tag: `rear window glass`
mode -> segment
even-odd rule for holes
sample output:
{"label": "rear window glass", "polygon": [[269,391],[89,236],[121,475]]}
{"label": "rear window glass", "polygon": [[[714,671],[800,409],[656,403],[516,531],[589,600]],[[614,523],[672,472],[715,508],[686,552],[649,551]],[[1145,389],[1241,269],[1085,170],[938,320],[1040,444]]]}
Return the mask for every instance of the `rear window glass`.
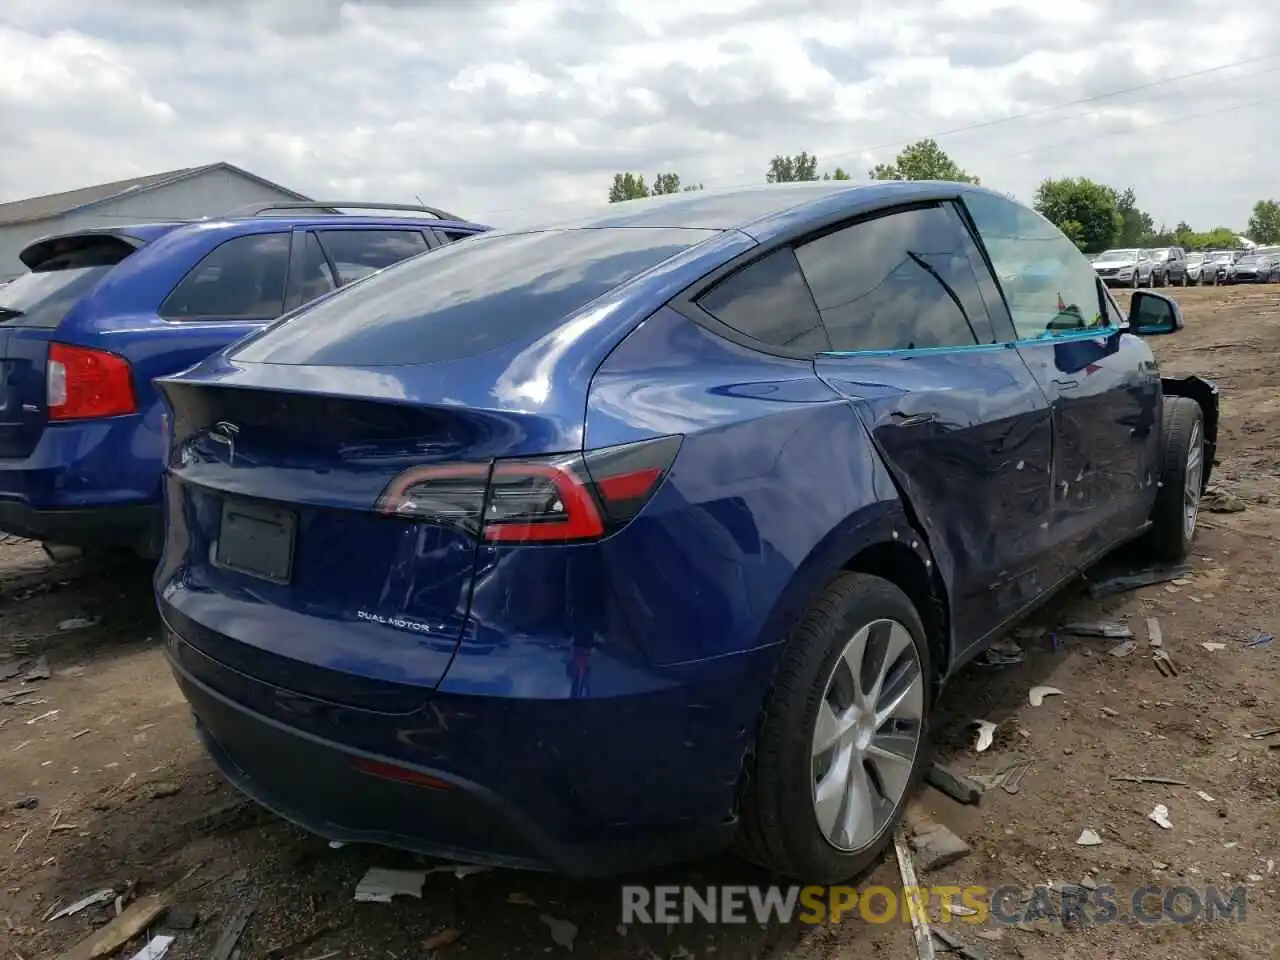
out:
{"label": "rear window glass", "polygon": [[322,301],[245,343],[233,356],[242,362],[355,366],[424,363],[475,355],[517,340],[528,341],[550,332],[567,316],[626,281],[715,233],[696,229],[618,228],[552,231],[480,237],[398,264]]}
{"label": "rear window glass", "polygon": [[121,249],[96,246],[58,255],[40,264],[37,270],[20,275],[8,283],[0,286],[0,325],[55,328],[77,303],[91,291],[131,249]]}

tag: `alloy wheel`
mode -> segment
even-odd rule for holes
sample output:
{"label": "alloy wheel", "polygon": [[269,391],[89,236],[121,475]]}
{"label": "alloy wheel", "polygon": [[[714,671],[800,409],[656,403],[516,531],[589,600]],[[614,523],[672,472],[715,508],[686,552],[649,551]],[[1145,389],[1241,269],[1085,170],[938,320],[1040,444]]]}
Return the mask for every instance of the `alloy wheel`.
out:
{"label": "alloy wheel", "polygon": [[1193,539],[1196,530],[1198,519],[1198,511],[1203,480],[1204,453],[1200,423],[1196,422],[1191,429],[1185,474],[1184,501],[1184,536],[1188,543]]}
{"label": "alloy wheel", "polygon": [[818,826],[829,845],[849,854],[870,847],[892,823],[907,791],[922,738],[926,685],[917,648],[907,627],[892,619],[879,619],[861,628],[848,640],[827,680],[812,737],[813,807]]}

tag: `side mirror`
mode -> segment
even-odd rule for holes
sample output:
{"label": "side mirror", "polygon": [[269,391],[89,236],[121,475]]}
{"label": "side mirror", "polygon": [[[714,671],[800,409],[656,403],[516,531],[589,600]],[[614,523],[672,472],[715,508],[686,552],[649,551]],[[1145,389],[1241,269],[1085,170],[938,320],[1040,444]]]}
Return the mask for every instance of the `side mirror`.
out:
{"label": "side mirror", "polygon": [[1132,294],[1129,310],[1129,332],[1141,336],[1152,336],[1173,334],[1183,329],[1184,323],[1180,308],[1172,298],[1157,293],[1145,291],[1137,291]]}

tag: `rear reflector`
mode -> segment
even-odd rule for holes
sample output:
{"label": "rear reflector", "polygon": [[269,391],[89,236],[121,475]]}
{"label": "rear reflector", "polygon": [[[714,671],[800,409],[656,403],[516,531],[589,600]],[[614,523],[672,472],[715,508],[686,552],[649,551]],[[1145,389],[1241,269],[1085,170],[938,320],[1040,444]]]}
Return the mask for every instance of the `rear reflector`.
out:
{"label": "rear reflector", "polygon": [[111,352],[59,343],[50,343],[47,370],[47,415],[50,420],[61,421],[121,416],[138,412],[130,365],[124,358]]}
{"label": "rear reflector", "polygon": [[561,543],[590,541],[615,532],[637,515],[658,489],[674,461],[683,438],[670,436],[576,454],[564,454],[542,458],[499,460],[489,464],[453,464],[412,468],[394,479],[381,496],[376,509],[385,515],[456,526],[493,543]]}
{"label": "rear reflector", "polygon": [[378,778],[441,791],[449,791],[454,789],[454,784],[436,777],[399,765],[355,757],[350,764],[358,771]]}

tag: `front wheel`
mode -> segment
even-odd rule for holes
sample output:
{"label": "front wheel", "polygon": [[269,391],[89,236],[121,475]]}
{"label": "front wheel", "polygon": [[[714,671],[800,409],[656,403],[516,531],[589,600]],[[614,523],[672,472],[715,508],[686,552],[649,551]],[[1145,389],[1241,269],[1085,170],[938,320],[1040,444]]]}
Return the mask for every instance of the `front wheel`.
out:
{"label": "front wheel", "polygon": [[743,793],[737,847],[742,856],[776,872],[808,883],[836,883],[859,875],[881,855],[924,768],[932,693],[929,649],[921,619],[908,597],[891,582],[867,574],[845,573],[836,578],[812,604],[786,646],[765,711]]}
{"label": "front wheel", "polygon": [[1140,287],[1140,273],[1135,269],[1130,283],[1130,287],[1135,290]]}
{"label": "front wheel", "polygon": [[1184,271],[1181,275],[1180,284],[1181,287],[1185,288],[1190,285],[1190,281],[1188,273]]}
{"label": "front wheel", "polygon": [[1158,560],[1173,563],[1180,562],[1188,556],[1198,526],[1198,513],[1205,471],[1205,451],[1203,413],[1198,403],[1187,397],[1165,396],[1163,403],[1163,446],[1159,477],[1159,487],[1151,518],[1151,526],[1145,537],[1145,544]]}

